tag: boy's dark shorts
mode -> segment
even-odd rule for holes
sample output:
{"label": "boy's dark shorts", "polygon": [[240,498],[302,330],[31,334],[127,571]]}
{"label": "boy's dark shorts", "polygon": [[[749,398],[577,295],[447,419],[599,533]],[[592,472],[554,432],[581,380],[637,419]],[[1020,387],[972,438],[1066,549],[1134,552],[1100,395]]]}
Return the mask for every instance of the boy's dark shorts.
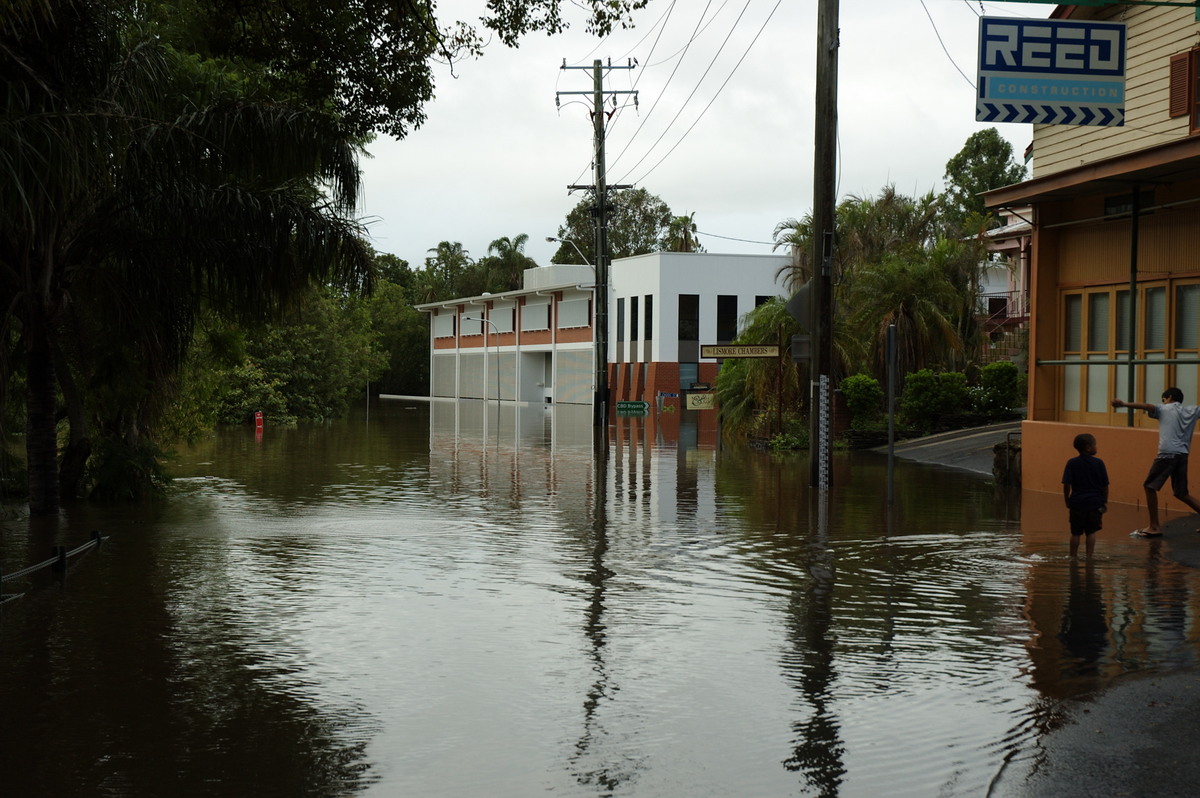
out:
{"label": "boy's dark shorts", "polygon": [[1188,494],[1187,474],[1188,466],[1188,454],[1168,454],[1160,455],[1154,460],[1143,486],[1158,491],[1165,483],[1170,476],[1173,496],[1180,497]]}
{"label": "boy's dark shorts", "polygon": [[1069,514],[1070,532],[1072,536],[1094,533],[1102,528],[1102,513],[1097,509],[1069,508]]}

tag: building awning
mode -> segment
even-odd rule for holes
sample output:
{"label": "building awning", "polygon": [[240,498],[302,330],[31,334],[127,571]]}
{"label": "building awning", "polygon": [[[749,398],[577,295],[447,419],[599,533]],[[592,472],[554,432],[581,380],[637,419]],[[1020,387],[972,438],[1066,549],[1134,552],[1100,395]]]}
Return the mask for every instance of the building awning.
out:
{"label": "building awning", "polygon": [[1169,184],[1200,179],[1200,136],[1193,136],[1119,156],[989,191],[983,194],[985,206],[993,208],[1040,204],[1090,195],[1131,191],[1134,185],[1148,187],[1158,184]]}

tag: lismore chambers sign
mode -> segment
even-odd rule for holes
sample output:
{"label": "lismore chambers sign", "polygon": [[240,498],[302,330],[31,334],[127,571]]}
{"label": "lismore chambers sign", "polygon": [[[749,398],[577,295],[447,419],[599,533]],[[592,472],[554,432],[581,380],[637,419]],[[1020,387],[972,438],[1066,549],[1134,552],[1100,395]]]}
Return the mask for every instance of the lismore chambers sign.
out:
{"label": "lismore chambers sign", "polygon": [[980,21],[978,86],[976,112],[976,121],[1106,126],[1124,125],[1126,48],[1124,23],[1086,21],[982,17]]}

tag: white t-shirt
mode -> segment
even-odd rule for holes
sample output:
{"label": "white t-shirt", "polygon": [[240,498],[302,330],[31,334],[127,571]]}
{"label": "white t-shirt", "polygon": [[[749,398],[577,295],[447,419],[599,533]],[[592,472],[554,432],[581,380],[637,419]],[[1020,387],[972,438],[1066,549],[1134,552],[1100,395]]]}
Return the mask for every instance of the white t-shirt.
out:
{"label": "white t-shirt", "polygon": [[1148,411],[1149,416],[1159,421],[1159,454],[1188,454],[1194,427],[1200,417],[1200,406],[1186,406],[1178,402],[1156,405],[1154,410]]}

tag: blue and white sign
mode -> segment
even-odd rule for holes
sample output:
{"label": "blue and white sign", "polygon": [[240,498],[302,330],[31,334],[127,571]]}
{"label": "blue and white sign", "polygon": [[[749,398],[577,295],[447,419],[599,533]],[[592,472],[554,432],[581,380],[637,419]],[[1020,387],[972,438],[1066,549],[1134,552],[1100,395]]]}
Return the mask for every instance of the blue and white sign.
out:
{"label": "blue and white sign", "polygon": [[1109,126],[1124,125],[1126,42],[1124,23],[1087,21],[982,17],[980,23],[978,87],[976,121]]}

